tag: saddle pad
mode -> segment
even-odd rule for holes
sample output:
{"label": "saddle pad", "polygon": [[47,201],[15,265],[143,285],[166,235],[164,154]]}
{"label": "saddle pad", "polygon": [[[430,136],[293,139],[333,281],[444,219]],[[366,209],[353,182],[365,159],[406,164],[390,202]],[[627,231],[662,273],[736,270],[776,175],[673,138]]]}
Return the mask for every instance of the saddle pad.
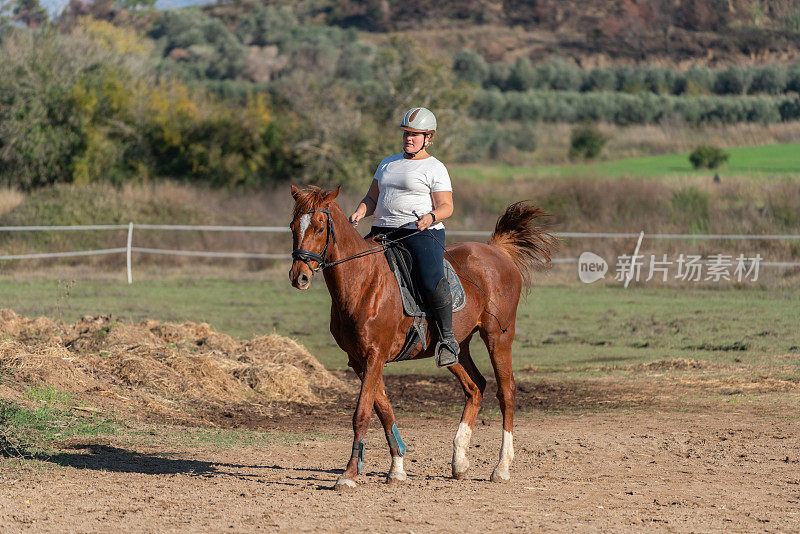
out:
{"label": "saddle pad", "polygon": [[[429,317],[421,293],[415,285],[415,281],[410,267],[412,263],[410,253],[404,248],[394,245],[386,249],[386,257],[398,283],[402,299],[405,314],[414,317]],[[454,269],[448,260],[444,259],[443,264],[446,278],[449,284],[452,298],[452,308],[455,313],[466,306],[466,296],[461,282]]]}

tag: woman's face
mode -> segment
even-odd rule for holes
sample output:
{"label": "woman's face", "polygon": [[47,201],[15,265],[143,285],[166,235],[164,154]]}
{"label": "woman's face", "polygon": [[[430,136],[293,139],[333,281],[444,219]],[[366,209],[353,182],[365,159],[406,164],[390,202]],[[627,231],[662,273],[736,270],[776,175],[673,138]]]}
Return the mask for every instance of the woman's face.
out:
{"label": "woman's face", "polygon": [[419,151],[423,148],[425,140],[426,134],[404,131],[403,134],[403,147],[405,152],[410,153],[415,153]]}

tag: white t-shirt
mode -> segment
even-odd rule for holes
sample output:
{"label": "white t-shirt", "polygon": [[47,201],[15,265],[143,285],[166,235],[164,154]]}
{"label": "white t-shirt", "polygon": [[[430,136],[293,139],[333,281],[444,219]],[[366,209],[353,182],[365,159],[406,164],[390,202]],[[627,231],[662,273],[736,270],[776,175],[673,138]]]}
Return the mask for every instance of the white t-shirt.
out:
{"label": "white t-shirt", "polygon": [[[431,192],[452,191],[451,181],[445,165],[433,156],[419,160],[406,159],[402,153],[383,158],[374,175],[379,187],[379,194],[375,211],[374,227],[401,227],[414,228],[417,220],[414,211],[421,216],[433,210]],[[440,221],[430,227],[438,230],[445,227]]]}

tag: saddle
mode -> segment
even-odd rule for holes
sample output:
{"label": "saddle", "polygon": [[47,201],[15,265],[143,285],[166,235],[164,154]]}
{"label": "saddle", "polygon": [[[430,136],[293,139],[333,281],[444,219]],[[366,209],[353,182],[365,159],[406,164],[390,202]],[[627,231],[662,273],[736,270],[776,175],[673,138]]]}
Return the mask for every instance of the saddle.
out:
{"label": "saddle", "polygon": [[[402,242],[395,242],[385,247],[385,255],[388,263],[398,283],[405,314],[415,319],[407,334],[403,348],[391,361],[402,361],[408,359],[418,344],[422,343],[422,351],[427,348],[426,340],[427,324],[426,318],[430,316],[418,276],[414,270],[411,253],[403,246]],[[445,275],[450,287],[453,313],[465,308],[466,296],[460,280],[449,261],[445,258],[443,263]]]}

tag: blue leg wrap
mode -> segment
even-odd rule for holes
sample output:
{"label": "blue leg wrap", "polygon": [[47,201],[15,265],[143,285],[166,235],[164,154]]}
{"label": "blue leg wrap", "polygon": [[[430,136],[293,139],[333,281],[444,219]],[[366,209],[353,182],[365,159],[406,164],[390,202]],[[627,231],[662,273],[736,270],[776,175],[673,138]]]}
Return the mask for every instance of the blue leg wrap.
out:
{"label": "blue leg wrap", "polygon": [[363,465],[365,446],[365,442],[363,438],[359,442],[354,445],[352,451],[352,457],[357,458],[358,462],[357,473],[361,474],[363,470]]}
{"label": "blue leg wrap", "polygon": [[391,434],[386,434],[387,441],[391,449],[392,448],[397,448],[399,452],[400,456],[404,456],[406,452],[406,446],[403,441],[395,424],[393,424],[391,428]]}

